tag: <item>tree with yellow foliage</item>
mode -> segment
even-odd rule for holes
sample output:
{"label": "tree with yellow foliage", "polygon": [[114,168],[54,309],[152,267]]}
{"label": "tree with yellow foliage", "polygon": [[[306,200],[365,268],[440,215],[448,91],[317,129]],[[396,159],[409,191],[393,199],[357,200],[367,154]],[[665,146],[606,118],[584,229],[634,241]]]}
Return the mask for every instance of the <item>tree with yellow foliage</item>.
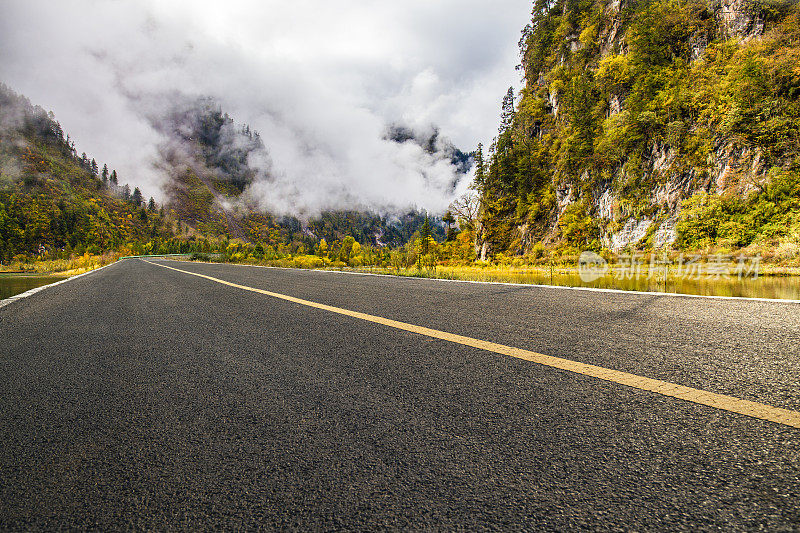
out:
{"label": "tree with yellow foliage", "polygon": [[326,240],[322,238],[317,246],[316,252],[319,257],[324,257],[328,254],[329,247]]}

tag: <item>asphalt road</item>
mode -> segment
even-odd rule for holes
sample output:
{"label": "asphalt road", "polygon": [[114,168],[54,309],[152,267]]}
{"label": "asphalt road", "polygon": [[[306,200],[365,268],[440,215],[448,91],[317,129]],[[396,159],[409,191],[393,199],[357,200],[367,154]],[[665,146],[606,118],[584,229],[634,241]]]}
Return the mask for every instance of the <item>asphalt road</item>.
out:
{"label": "asphalt road", "polygon": [[[0,308],[0,529],[348,529],[741,530],[800,531],[800,430],[269,297],[134,260],[127,260]],[[264,290],[800,411],[800,304],[625,294],[161,261],[166,264]]]}

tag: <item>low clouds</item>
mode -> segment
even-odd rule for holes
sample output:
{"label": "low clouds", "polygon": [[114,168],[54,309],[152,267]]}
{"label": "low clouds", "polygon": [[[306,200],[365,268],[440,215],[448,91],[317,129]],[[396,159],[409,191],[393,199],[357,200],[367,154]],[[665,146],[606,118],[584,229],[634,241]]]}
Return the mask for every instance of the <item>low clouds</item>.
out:
{"label": "low clouds", "polygon": [[509,84],[517,83],[515,43],[529,13],[529,1],[481,2],[448,1],[368,2],[359,1],[231,2],[123,2],[70,1],[56,2],[24,0],[5,2],[0,27],[0,79],[53,112],[77,141],[77,148],[118,169],[123,179],[142,186],[146,194],[157,196],[166,177],[157,163],[169,136],[157,125],[181,102],[209,96],[237,121],[258,130],[269,153],[256,150],[247,157],[260,176],[247,193],[252,202],[280,214],[312,214],[322,209],[367,207],[384,212],[414,206],[440,212],[451,201],[456,169],[447,159],[427,152],[417,143],[398,143],[385,138],[388,125],[397,123],[422,131],[434,126],[465,151],[490,137],[496,128],[499,102]]}

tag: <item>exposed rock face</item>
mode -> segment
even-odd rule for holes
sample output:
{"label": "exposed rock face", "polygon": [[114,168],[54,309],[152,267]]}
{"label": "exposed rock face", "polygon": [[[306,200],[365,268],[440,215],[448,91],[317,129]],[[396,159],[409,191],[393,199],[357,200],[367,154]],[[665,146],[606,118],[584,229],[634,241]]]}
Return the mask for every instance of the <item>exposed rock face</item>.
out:
{"label": "exposed rock face", "polygon": [[766,179],[766,170],[761,152],[757,149],[742,146],[734,142],[719,143],[715,151],[714,158],[714,169],[713,192],[720,194],[730,193],[743,195],[758,188]]}
{"label": "exposed rock face", "polygon": [[605,56],[615,51],[615,47],[619,51],[624,50],[624,36],[622,31],[622,20],[620,15],[620,11],[623,6],[623,0],[610,0],[607,5],[604,14],[612,23],[603,32],[599,37],[601,43],[601,55]]}
{"label": "exposed rock face", "polygon": [[566,207],[570,204],[575,200],[573,193],[573,187],[571,184],[567,184],[560,188],[556,190],[556,195],[558,206],[558,216],[560,217]]}
{"label": "exposed rock face", "polygon": [[708,43],[706,36],[699,32],[695,32],[690,41],[691,54],[691,58],[693,61],[701,58],[707,49]]}
{"label": "exposed rock face", "polygon": [[[766,169],[760,152],[726,139],[719,142],[714,152],[709,176],[701,180],[694,170],[676,171],[677,151],[666,145],[653,144],[646,172],[656,176],[662,175],[669,177],[650,193],[651,206],[658,206],[655,216],[617,220],[615,210],[618,201],[610,184],[605,184],[593,195],[591,208],[595,216],[610,225],[613,221],[620,230],[604,232],[602,239],[606,247],[616,251],[635,244],[647,235],[653,224],[658,225],[652,234],[652,243],[655,248],[667,247],[676,240],[676,224],[681,201],[700,190],[722,194],[746,194],[756,188],[766,180]],[[764,33],[764,20],[750,0],[718,0],[711,4],[720,28],[726,37],[747,41],[758,37]],[[609,0],[604,13],[611,22],[599,37],[602,56],[617,52],[624,52],[625,44],[619,13],[625,6],[624,0]],[[572,185],[557,190],[557,208],[559,218],[567,206],[578,199]],[[701,59],[708,45],[708,36],[698,31],[691,37],[690,46],[693,60]],[[625,95],[612,94],[608,107],[608,115],[620,114],[625,108]],[[558,95],[550,93],[550,102],[556,115],[558,108]],[[672,124],[676,137],[686,131],[683,124]]]}
{"label": "exposed rock face", "polygon": [[[724,195],[731,194],[743,196],[757,189],[767,181],[767,174],[762,155],[758,150],[740,146],[734,141],[719,142],[713,156],[713,164],[707,177],[701,180],[694,169],[682,172],[674,170],[676,153],[667,147],[653,147],[651,168],[653,173],[660,173],[670,177],[651,191],[650,205],[657,207],[656,219],[645,218],[638,220],[633,217],[619,221],[624,225],[620,231],[606,233],[603,240],[610,249],[617,251],[635,242],[646,234],[650,224],[663,220],[653,234],[652,245],[657,248],[672,244],[677,237],[675,228],[681,201],[700,191]],[[610,186],[597,195],[593,202],[596,216],[608,222],[615,221],[614,207],[616,199]]]}
{"label": "exposed rock face", "polygon": [[675,241],[677,235],[675,227],[676,219],[672,218],[661,223],[654,233],[653,238],[653,244],[654,248],[662,248],[671,244]]}
{"label": "exposed rock face", "polygon": [[[613,154],[612,164],[601,156],[597,171],[579,163],[573,177],[558,167],[550,168],[553,181],[546,205],[548,219],[539,211],[526,220],[515,218],[508,231],[516,231],[513,241],[527,251],[537,242],[559,242],[563,235],[559,223],[568,205],[585,200],[586,214],[596,226],[591,229],[593,238],[599,237],[605,246],[616,251],[636,244],[646,237],[649,245],[658,248],[671,245],[677,238],[676,228],[682,201],[699,192],[743,197],[765,185],[768,179],[768,166],[782,165],[766,148],[763,152],[732,129],[741,117],[734,106],[709,122],[690,114],[669,110],[670,119],[660,116],[648,120],[636,105],[630,85],[615,81],[600,93],[606,102],[597,102],[595,109],[605,107],[606,118],[615,117],[602,127],[624,132],[622,125],[638,124],[645,140],[635,154]],[[714,64],[713,55],[707,55],[709,46],[727,39],[739,40],[740,45],[761,38],[765,31],[764,6],[757,0],[708,0],[693,32],[688,34],[688,54],[683,58],[701,73],[705,63]],[[628,58],[605,57],[629,53],[626,35],[633,39],[638,34],[629,32],[632,16],[641,7],[626,0],[605,0],[597,27],[595,55],[583,67],[592,70],[606,58],[610,72],[626,72]],[[528,83],[543,101],[547,120],[537,119],[536,128],[527,128],[541,139],[545,133],[560,135],[559,140],[564,141],[577,130],[566,128],[574,118],[568,85],[552,83],[551,76],[562,68],[557,64],[539,62],[532,74],[537,81]],[[587,47],[585,41],[592,29],[573,26],[559,34],[558,56],[561,60]],[[493,242],[485,242],[479,230],[474,251],[481,259],[501,249],[492,250]],[[703,137],[702,150],[686,148]],[[642,124],[656,124],[650,132]],[[562,5],[565,14],[568,2]]]}
{"label": "exposed rock face", "polygon": [[680,175],[674,175],[663,184],[654,190],[652,194],[651,201],[653,205],[661,206],[664,212],[672,215],[676,213],[681,200],[692,195],[696,187],[693,187],[694,178],[694,172],[688,172]]}
{"label": "exposed rock face", "polygon": [[615,115],[621,112],[623,108],[624,100],[623,98],[616,94],[612,94],[612,95],[609,101],[609,115]]}
{"label": "exposed rock face", "polygon": [[747,41],[762,35],[764,30],[764,20],[760,13],[753,5],[752,0],[720,0],[716,12],[717,19],[726,37],[742,39],[743,41]]}
{"label": "exposed rock face", "polygon": [[552,91],[548,93],[548,102],[551,108],[553,116],[558,116],[559,106],[558,94]]}
{"label": "exposed rock face", "polygon": [[612,220],[614,216],[614,205],[615,199],[610,187],[605,189],[596,201],[597,213],[599,217],[603,219]]}
{"label": "exposed rock face", "polygon": [[610,234],[609,247],[611,250],[618,251],[630,245],[636,245],[641,239],[645,237],[653,221],[647,218],[640,221],[633,219],[629,219],[620,231]]}

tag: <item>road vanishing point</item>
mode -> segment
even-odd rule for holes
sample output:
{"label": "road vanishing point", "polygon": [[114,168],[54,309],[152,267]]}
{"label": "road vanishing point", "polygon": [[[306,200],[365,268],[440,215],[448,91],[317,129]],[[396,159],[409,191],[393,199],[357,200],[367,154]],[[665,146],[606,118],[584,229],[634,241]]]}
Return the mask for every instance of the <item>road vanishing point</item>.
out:
{"label": "road vanishing point", "polygon": [[800,531],[800,303],[706,298],[436,280],[160,260],[127,259],[0,307],[0,530],[102,529],[477,530],[743,530]]}

